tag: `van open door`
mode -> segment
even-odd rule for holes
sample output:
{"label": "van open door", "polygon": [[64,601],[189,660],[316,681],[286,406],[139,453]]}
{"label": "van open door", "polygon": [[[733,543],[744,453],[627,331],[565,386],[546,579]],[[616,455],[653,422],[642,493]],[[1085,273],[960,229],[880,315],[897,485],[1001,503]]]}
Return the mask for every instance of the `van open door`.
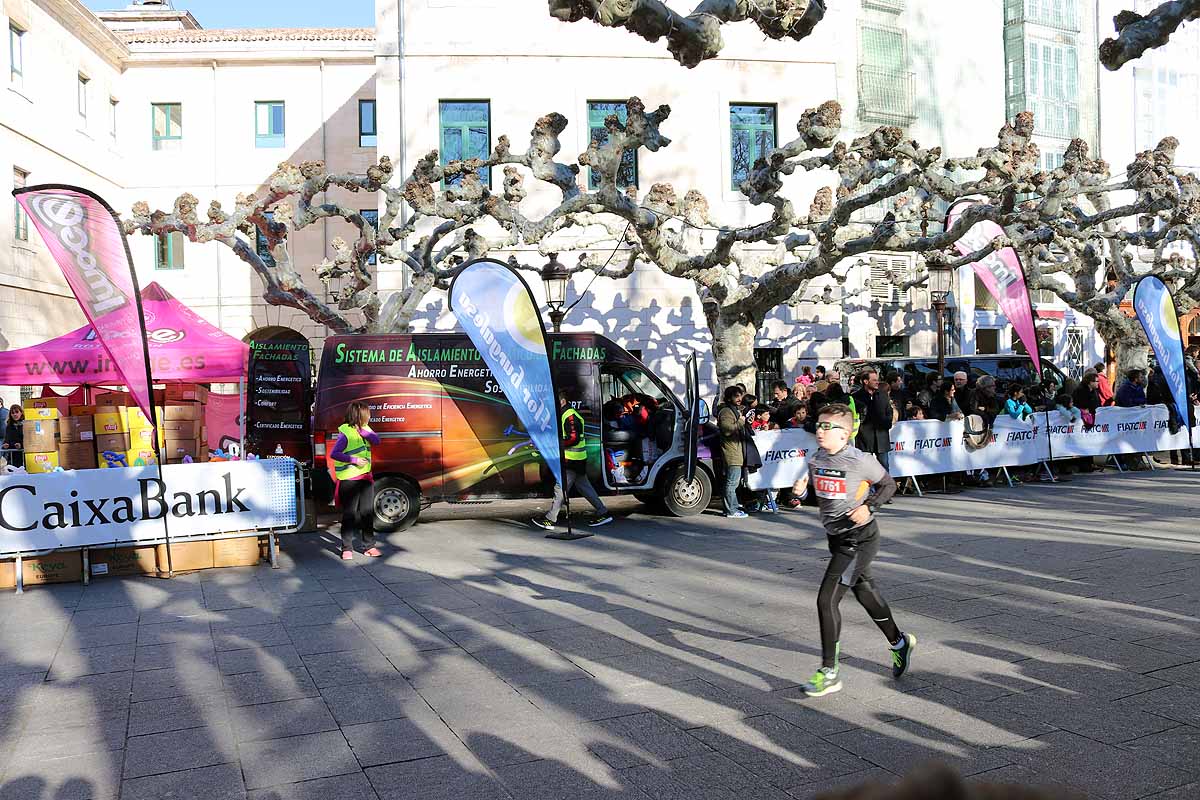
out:
{"label": "van open door", "polygon": [[699,436],[700,400],[699,394],[698,371],[695,353],[688,357],[686,365],[686,417],[684,434],[685,450],[685,477],[688,484],[692,483],[695,477]]}

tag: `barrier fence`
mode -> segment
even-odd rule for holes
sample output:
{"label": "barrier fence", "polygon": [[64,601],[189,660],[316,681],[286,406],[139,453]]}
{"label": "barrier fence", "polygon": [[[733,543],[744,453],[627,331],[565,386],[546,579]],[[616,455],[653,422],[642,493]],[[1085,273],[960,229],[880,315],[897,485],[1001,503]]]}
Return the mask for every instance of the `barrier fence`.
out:
{"label": "barrier fence", "polygon": [[[1098,410],[1094,426],[1088,427],[1058,411],[1038,412],[1027,420],[1017,420],[1002,414],[995,420],[988,444],[975,450],[966,446],[964,421],[929,420],[899,422],[891,428],[892,449],[889,455],[889,473],[898,478],[972,470],[1031,465],[1054,459],[1114,455],[1186,449],[1190,446],[1186,426],[1171,435],[1168,410],[1163,404],[1131,408],[1103,407]],[[749,487],[755,489],[790,487],[799,478],[807,475],[807,456],[817,448],[815,436],[801,429],[757,432],[755,438],[764,466],[750,476]],[[1193,429],[1192,441],[1200,447],[1200,425]]]}

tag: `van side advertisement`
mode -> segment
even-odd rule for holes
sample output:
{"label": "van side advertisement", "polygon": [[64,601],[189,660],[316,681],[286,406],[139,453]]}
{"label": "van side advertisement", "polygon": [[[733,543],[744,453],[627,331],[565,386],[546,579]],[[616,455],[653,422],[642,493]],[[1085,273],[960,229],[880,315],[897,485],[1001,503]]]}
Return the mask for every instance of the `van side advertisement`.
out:
{"label": "van side advertisement", "polygon": [[[331,448],[350,401],[366,402],[371,411],[371,427],[381,436],[381,444],[373,450],[374,462],[418,481],[425,496],[454,498],[548,496],[553,486],[551,477],[523,420],[511,405],[502,386],[469,338],[457,331],[440,337],[397,335],[361,335],[329,337],[323,353],[315,407],[317,441]],[[590,442],[597,441],[596,458],[589,458],[589,469],[599,469],[598,446],[599,421],[594,360],[606,357],[593,334],[572,334],[552,337],[547,343],[556,385],[578,392]]]}

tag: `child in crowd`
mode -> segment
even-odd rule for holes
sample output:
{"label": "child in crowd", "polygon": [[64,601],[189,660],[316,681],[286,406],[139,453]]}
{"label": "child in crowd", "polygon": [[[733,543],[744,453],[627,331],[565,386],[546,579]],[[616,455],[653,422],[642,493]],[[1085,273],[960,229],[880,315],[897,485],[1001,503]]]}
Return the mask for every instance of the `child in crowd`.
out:
{"label": "child in crowd", "polygon": [[913,404],[908,417],[911,420],[927,420],[927,413],[925,407],[919,404]]}
{"label": "child in crowd", "polygon": [[[779,426],[771,421],[772,412],[770,408],[760,405],[753,409],[750,425],[754,431],[778,430]],[[767,513],[776,513],[778,509],[776,498],[778,491],[771,489],[757,491],[752,510],[757,511],[763,511]]]}
{"label": "child in crowd", "polygon": [[[822,652],[822,666],[802,689],[808,696],[816,697],[840,691],[843,686],[838,673],[841,624],[839,605],[847,590],[851,590],[890,644],[894,678],[899,678],[907,671],[916,642],[916,636],[901,632],[894,621],[889,607],[872,582],[869,567],[879,548],[879,530],[873,514],[895,495],[896,483],[873,456],[860,451],[850,444],[853,414],[845,404],[831,404],[821,410],[817,424],[816,436],[819,449],[809,462],[809,471],[819,503],[821,520],[826,530],[831,557],[820,586],[817,602]],[[809,477],[796,481],[793,491],[800,497],[808,490]]]}
{"label": "child in crowd", "polygon": [[1079,411],[1075,408],[1073,398],[1068,394],[1058,394],[1055,400],[1055,410],[1066,416],[1071,423],[1077,423],[1080,419]]}
{"label": "child in crowd", "polygon": [[789,428],[797,429],[804,428],[808,418],[808,409],[807,405],[800,405],[795,410],[789,421]]}
{"label": "child in crowd", "polygon": [[808,366],[803,366],[801,375],[796,379],[796,383],[803,385],[811,385],[814,381],[812,370],[812,368]]}

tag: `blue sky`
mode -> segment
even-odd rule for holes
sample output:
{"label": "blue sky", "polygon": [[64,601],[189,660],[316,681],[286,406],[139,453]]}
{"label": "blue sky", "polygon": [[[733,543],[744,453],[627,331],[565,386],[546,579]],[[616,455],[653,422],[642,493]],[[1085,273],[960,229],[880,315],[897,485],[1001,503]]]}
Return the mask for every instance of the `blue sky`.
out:
{"label": "blue sky", "polygon": [[[204,28],[265,27],[374,27],[374,0],[270,0],[174,0],[174,8],[188,10]],[[129,0],[83,0],[91,10],[107,10],[123,8],[130,4]]]}

